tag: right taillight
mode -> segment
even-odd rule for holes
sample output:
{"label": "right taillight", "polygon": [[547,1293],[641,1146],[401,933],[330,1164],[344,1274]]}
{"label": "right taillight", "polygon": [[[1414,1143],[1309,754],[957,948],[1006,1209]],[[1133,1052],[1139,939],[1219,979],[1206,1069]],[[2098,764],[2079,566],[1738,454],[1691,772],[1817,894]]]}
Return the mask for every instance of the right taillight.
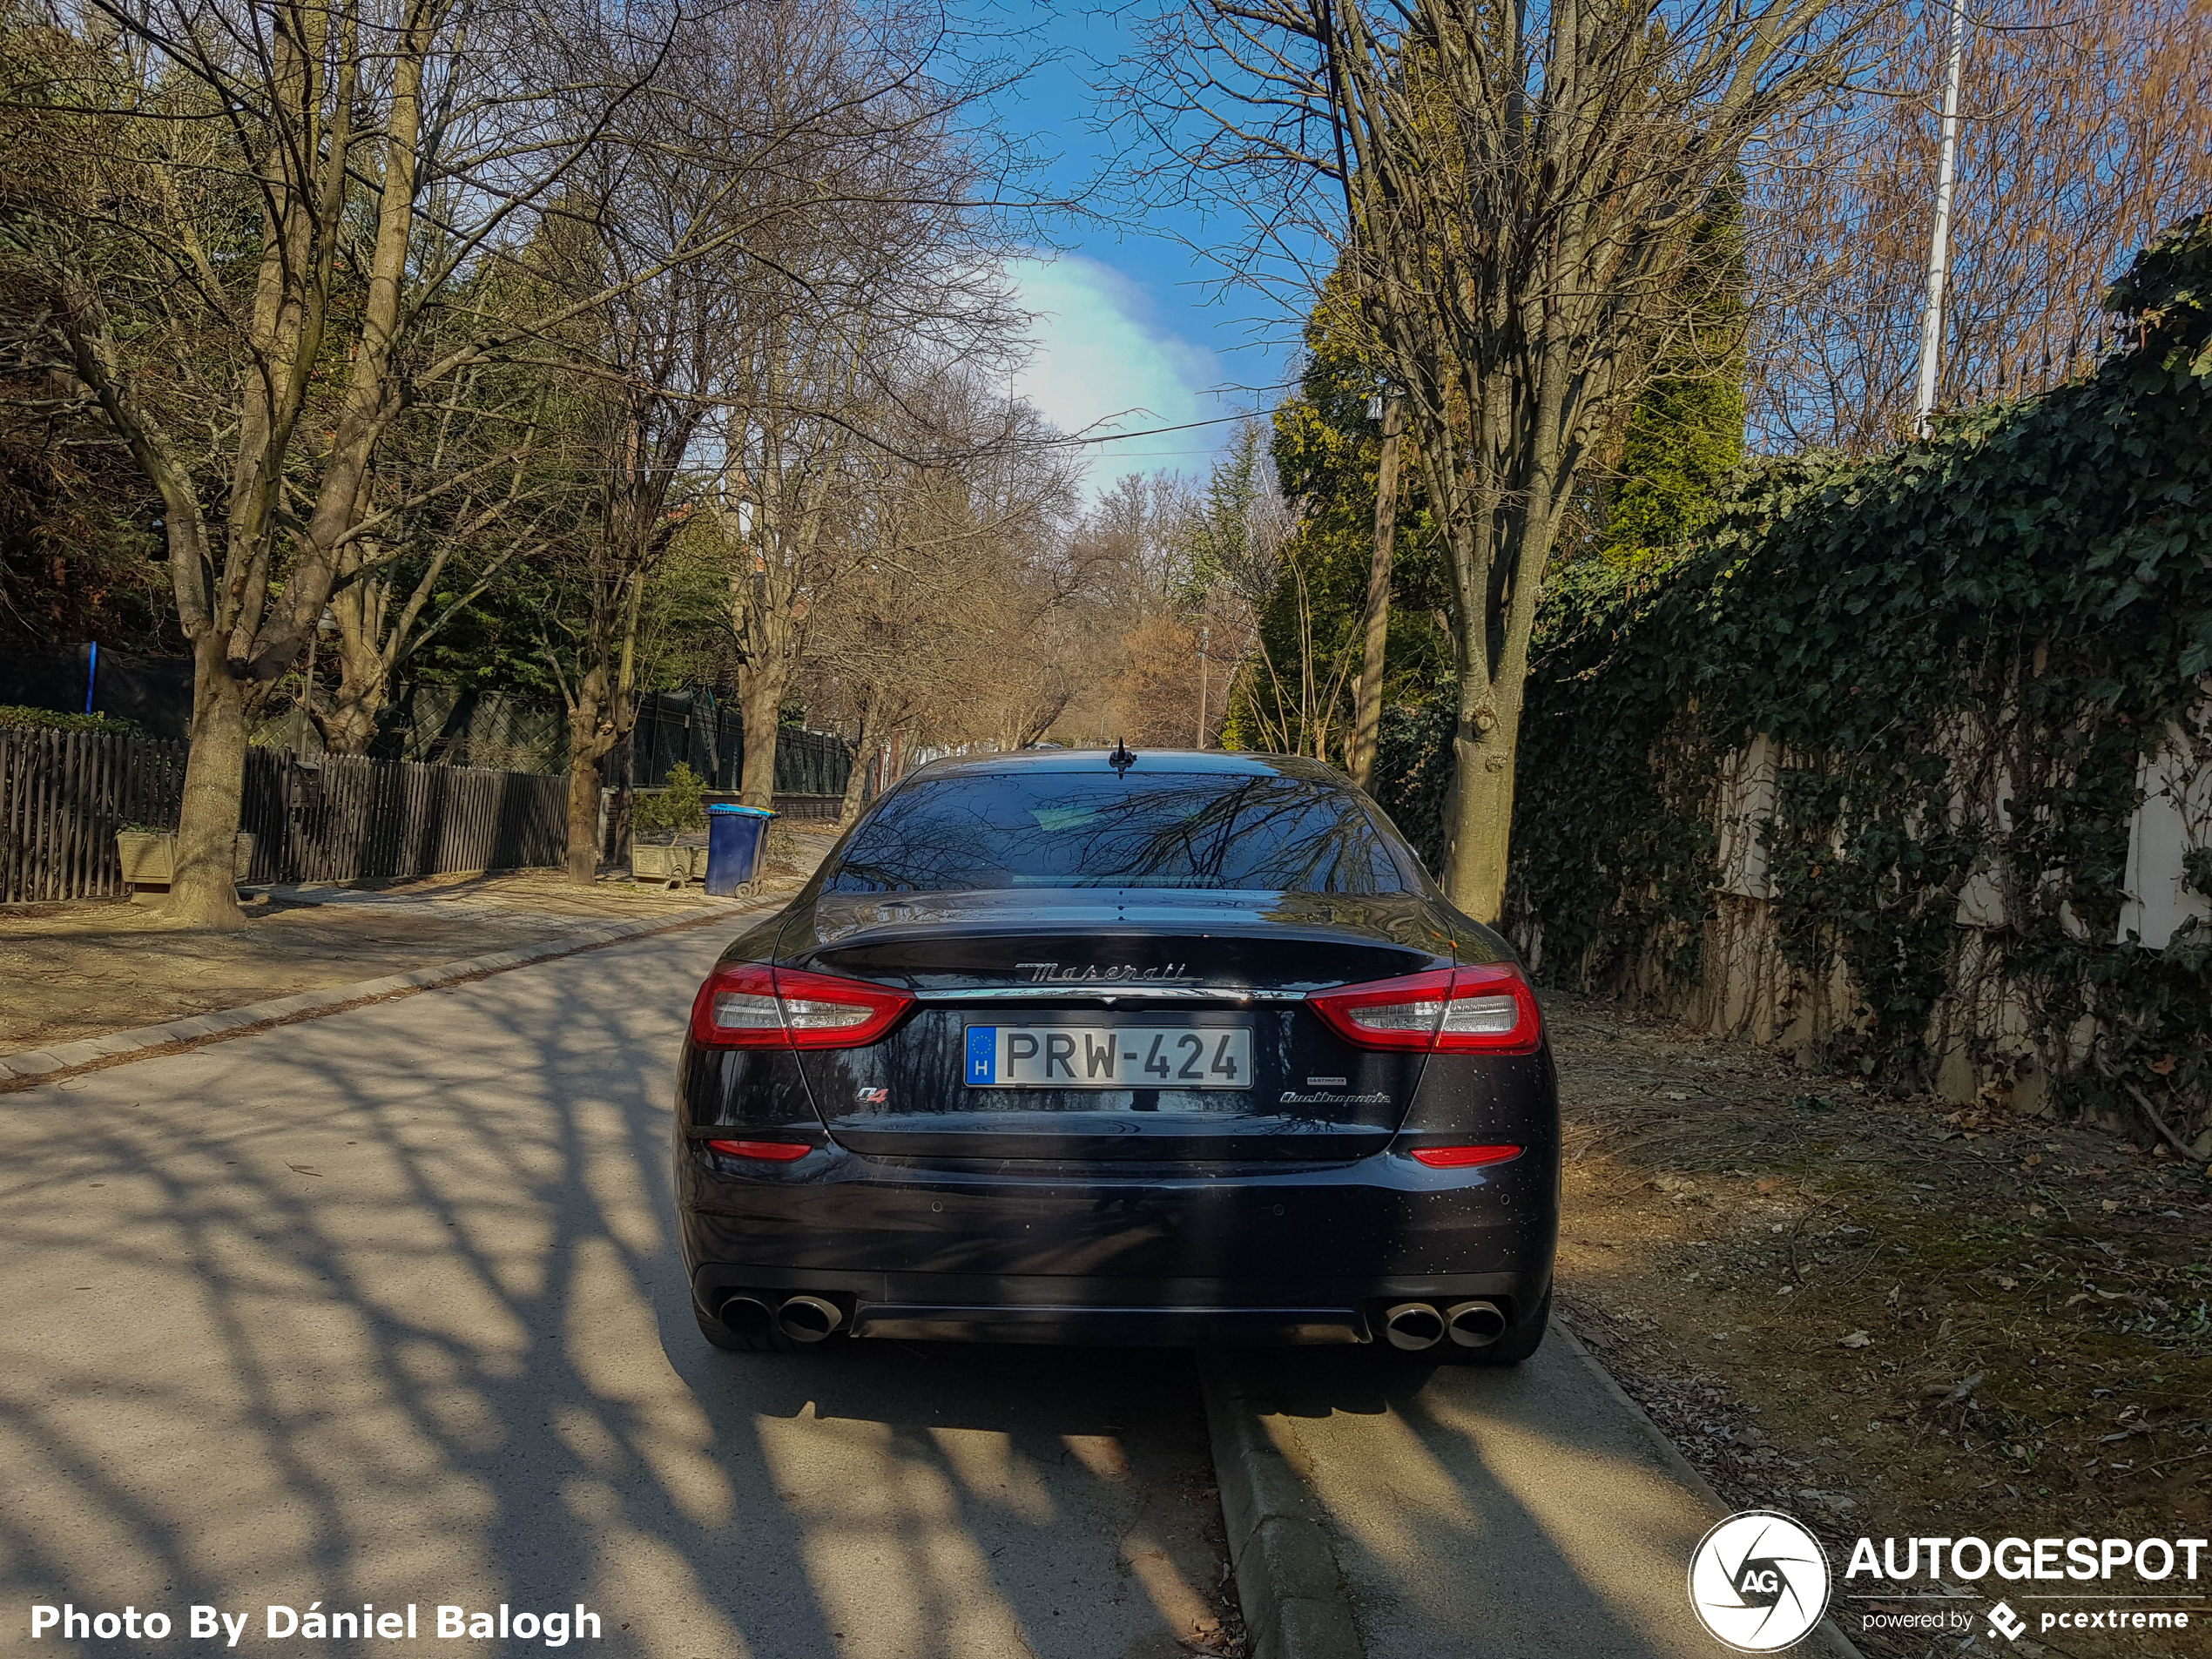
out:
{"label": "right taillight", "polygon": [[867,1046],[882,1037],[915,1002],[911,992],[874,982],[756,963],[732,963],[718,966],[698,991],[691,1015],[692,1039],[702,1046],[745,1049],[833,1049]]}
{"label": "right taillight", "polygon": [[1520,972],[1511,966],[1496,964],[1442,969],[1308,995],[1307,1004],[1340,1038],[1360,1048],[1435,1053],[1527,1054],[1535,1052],[1541,1041],[1541,1019],[1531,988]]}

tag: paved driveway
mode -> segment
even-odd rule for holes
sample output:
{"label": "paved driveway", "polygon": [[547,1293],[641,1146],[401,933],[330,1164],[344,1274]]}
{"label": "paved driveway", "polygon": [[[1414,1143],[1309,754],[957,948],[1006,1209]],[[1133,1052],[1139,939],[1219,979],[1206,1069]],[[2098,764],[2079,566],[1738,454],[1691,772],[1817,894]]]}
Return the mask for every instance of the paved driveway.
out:
{"label": "paved driveway", "polygon": [[[1710,1659],[1726,1651],[1698,1624],[1684,1591],[1689,1560],[1717,1515],[1680,1461],[1664,1455],[1605,1379],[1555,1329],[1536,1357],[1514,1370],[1439,1366],[1370,1351],[1253,1352],[1232,1361],[1236,1388],[1303,1480],[1339,1572],[1365,1659],[1522,1659],[1562,1652],[1581,1659]],[[1837,1656],[1824,1633],[1800,1653]]]}
{"label": "paved driveway", "polygon": [[[252,1615],[239,1649],[265,1648],[265,1607],[417,1608],[425,1649],[435,1606],[599,1613],[607,1651],[698,1659],[1167,1655],[1213,1603],[1219,1571],[1210,1468],[1190,1362],[1181,1354],[855,1345],[823,1356],[720,1356],[696,1338],[672,1243],[665,1109],[673,1049],[691,995],[726,929],[648,939],[8,1096],[1,1104],[0,1614],[11,1646],[25,1642],[31,1603],[167,1613],[181,1637],[192,1603]],[[172,1637],[161,1652],[212,1649]]]}

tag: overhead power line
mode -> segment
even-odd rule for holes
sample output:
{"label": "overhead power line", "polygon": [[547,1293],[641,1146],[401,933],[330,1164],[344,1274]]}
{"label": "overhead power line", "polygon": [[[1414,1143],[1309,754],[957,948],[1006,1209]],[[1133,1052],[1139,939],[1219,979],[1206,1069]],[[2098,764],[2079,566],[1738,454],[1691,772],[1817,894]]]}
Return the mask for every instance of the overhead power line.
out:
{"label": "overhead power line", "polygon": [[[1130,432],[1095,435],[1067,435],[1047,441],[1047,444],[1066,447],[1106,443],[1204,428],[1219,424],[1236,423],[1260,418],[1260,411],[1255,408],[1242,413],[1188,422],[1133,430]],[[1287,381],[1263,387],[1243,388],[1255,392],[1283,390],[1299,383],[1294,381]]]}

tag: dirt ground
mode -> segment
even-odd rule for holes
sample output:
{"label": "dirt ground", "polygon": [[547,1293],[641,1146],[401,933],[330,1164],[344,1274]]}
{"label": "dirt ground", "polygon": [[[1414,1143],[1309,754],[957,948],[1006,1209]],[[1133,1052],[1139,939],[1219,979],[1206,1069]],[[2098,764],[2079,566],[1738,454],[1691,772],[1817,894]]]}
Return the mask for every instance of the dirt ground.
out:
{"label": "dirt ground", "polygon": [[[158,905],[107,901],[0,907],[0,1054],[24,1051],[559,939],[595,923],[680,914],[708,902],[696,882],[674,892],[610,873],[588,888],[572,886],[556,871],[531,871],[364,884],[355,890],[398,902],[307,903],[256,890],[246,906],[248,927],[222,931],[173,926]],[[833,838],[825,826],[778,825],[772,835],[762,891],[792,890],[813,871]]]}
{"label": "dirt ground", "polygon": [[[1836,1079],[1797,1072],[1769,1050],[1703,1038],[1594,1000],[1547,998],[1561,1079],[1568,1149],[1559,1299],[1567,1321],[1731,1505],[1784,1509],[1824,1535],[1838,1574],[1838,1620],[1870,1656],[1957,1653],[1959,1640],[1861,1635],[1859,1612],[1903,1605],[1851,1601],[1841,1572],[1858,1536],[2206,1536],[2212,1507],[2212,1190],[2204,1170],[2107,1133],[2013,1115],[2003,1103],[1886,1099]],[[2212,1654],[2212,1602],[2195,1602],[2187,1635],[2022,1637],[2021,1654]],[[2001,1583],[1993,1575],[1971,1587],[1976,1615],[2001,1595],[2086,1587]]]}

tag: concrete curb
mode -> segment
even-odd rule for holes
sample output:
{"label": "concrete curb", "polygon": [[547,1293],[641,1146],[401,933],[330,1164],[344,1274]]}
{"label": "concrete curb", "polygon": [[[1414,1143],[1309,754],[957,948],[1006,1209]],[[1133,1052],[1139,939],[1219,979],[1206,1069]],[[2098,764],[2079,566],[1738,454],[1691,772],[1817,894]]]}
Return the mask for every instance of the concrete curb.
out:
{"label": "concrete curb", "polygon": [[1364,1653],[1332,1549],[1313,1511],[1313,1501],[1301,1475],[1244,1392],[1229,1355],[1211,1350],[1200,1352],[1198,1364],[1230,1557],[1245,1623],[1249,1659],[1363,1659]]}
{"label": "concrete curb", "polygon": [[286,997],[0,1057],[0,1091],[33,1081],[44,1082],[137,1055],[226,1037],[366,1001],[508,970],[630,939],[743,915],[769,901],[757,900],[728,907],[706,907],[638,921],[591,925],[542,944],[486,954],[372,980]]}
{"label": "concrete curb", "polygon": [[[1363,1659],[1364,1653],[1333,1552],[1315,1514],[1310,1491],[1291,1457],[1245,1393],[1227,1355],[1209,1350],[1199,1356],[1201,1380],[1231,1561],[1247,1629],[1251,1659]],[[1636,1423],[1667,1471],[1704,1503],[1716,1521],[1733,1512],[1726,1502],[1564,1322],[1554,1318],[1552,1331],[1587,1367],[1609,1397]],[[1832,1619],[1826,1619],[1791,1651],[1831,1659],[1864,1659]]]}
{"label": "concrete curb", "polygon": [[[1562,1339],[1616,1403],[1635,1421],[1663,1464],[1678,1480],[1699,1496],[1716,1521],[1735,1512],[1642,1408],[1617,1382],[1597,1358],[1563,1320],[1554,1318],[1552,1327],[1555,1338]],[[1827,1659],[1863,1659],[1863,1656],[1831,1617],[1825,1619],[1789,1651],[1800,1654],[1820,1654]]]}

